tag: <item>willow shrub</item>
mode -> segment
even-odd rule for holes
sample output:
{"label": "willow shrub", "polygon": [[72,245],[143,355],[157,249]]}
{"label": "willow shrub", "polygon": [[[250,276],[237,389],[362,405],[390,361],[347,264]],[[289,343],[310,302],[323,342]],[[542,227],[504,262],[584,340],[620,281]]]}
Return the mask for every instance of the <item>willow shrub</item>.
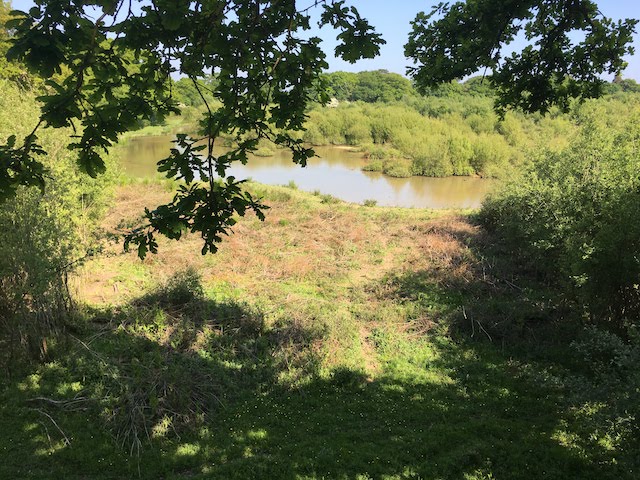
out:
{"label": "willow shrub", "polygon": [[576,119],[579,125],[579,133],[564,150],[546,152],[528,164],[522,176],[513,180],[484,203],[480,217],[486,225],[500,233],[516,252],[531,260],[546,273],[557,278],[568,296],[578,300],[592,320],[609,321],[621,328],[630,323],[637,323],[640,315],[640,190],[640,113],[607,124],[601,105],[593,101],[580,109]]}
{"label": "willow shrub", "polygon": [[[36,188],[19,187],[15,197],[0,203],[0,333],[11,351],[10,356],[27,351],[34,356],[44,356],[47,348],[44,338],[60,326],[62,318],[69,312],[70,298],[66,285],[66,275],[96,244],[96,227],[107,197],[108,185],[114,175],[94,180],[80,173],[71,154],[67,149],[68,132],[45,129],[41,133],[40,138],[50,155],[44,160],[50,176],[44,193]],[[10,134],[26,135],[32,130],[39,114],[39,109],[33,93],[20,90],[9,82],[0,80],[0,140],[4,141]]]}
{"label": "willow shrub", "polygon": [[[448,100],[454,109],[437,117],[423,115],[410,104],[369,104],[357,103],[341,105],[337,108],[317,108],[311,111],[302,140],[313,145],[334,144],[359,145],[371,161],[368,170],[381,171],[389,175],[405,177],[413,175],[432,176],[467,175],[499,176],[503,174],[506,166],[518,163],[523,155],[522,149],[528,147],[530,141],[516,147],[510,144],[516,134],[507,137],[495,131],[495,114],[483,112],[482,103],[474,109],[472,100],[467,111],[463,109],[464,104],[455,100]],[[517,123],[524,120],[514,117],[509,120],[514,125],[505,127],[505,132],[522,132],[524,127]],[[431,99],[439,104],[447,104],[441,99]],[[385,149],[390,150],[386,155],[380,152]],[[533,129],[533,122],[529,122],[528,128]]]}

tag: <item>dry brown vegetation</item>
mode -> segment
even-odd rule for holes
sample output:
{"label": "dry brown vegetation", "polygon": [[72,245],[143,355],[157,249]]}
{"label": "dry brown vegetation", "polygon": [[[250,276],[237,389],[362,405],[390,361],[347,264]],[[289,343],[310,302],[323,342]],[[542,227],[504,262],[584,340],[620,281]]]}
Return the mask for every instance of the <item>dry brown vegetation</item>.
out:
{"label": "dry brown vegetation", "polygon": [[[358,206],[339,202],[323,203],[322,198],[284,187],[267,187],[252,185],[252,189],[265,197],[265,202],[271,207],[264,223],[249,215],[238,222],[234,234],[225,239],[216,255],[201,256],[201,239],[190,234],[178,242],[161,239],[159,253],[140,261],[133,252],[122,252],[121,241],[110,243],[104,254],[88,263],[75,280],[81,301],[93,304],[125,305],[178,272],[192,267],[200,274],[205,288],[240,292],[242,297],[262,306],[267,323],[281,324],[280,332],[286,337],[281,343],[294,347],[305,343],[295,331],[310,327],[323,331],[321,345],[314,341],[311,350],[322,351],[323,362],[328,366],[336,359],[345,357],[337,352],[356,348],[359,365],[372,373],[378,370],[369,338],[371,331],[383,324],[404,330],[415,321],[402,312],[402,298],[392,298],[384,291],[393,288],[391,279],[407,273],[423,270],[433,272],[433,282],[447,284],[472,277],[474,257],[468,246],[469,239],[478,235],[478,227],[471,225],[466,217],[460,213]],[[151,207],[171,197],[167,189],[157,184],[132,184],[119,189],[112,209],[105,218],[104,229],[112,234],[120,234],[138,222],[145,207]],[[436,310],[420,314],[421,326],[432,325],[440,314]]]}
{"label": "dry brown vegetation", "polygon": [[[80,298],[91,303],[119,303],[128,301],[147,288],[190,266],[197,268],[206,283],[227,282],[236,287],[262,293],[273,291],[276,284],[305,283],[320,295],[339,286],[355,287],[378,280],[393,272],[421,269],[447,270],[455,279],[471,277],[473,257],[468,246],[470,239],[478,236],[478,227],[470,223],[467,217],[458,213],[364,207],[339,203],[323,204],[319,198],[281,187],[270,187],[265,202],[271,207],[264,223],[249,215],[238,223],[233,234],[222,243],[217,254],[203,257],[200,253],[200,238],[190,234],[177,243],[162,238],[159,253],[140,261],[133,252],[123,252],[120,241],[110,243],[104,255],[90,262],[80,274],[78,284]],[[156,184],[136,184],[121,187],[114,202],[115,207],[105,216],[104,229],[117,236],[138,222],[145,207],[151,207],[170,198],[170,194]],[[130,270],[131,276],[122,275]]]}

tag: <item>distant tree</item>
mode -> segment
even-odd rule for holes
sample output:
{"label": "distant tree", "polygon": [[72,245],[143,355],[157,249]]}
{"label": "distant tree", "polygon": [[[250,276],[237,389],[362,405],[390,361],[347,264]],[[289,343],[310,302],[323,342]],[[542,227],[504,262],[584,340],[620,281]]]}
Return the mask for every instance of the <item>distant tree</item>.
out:
{"label": "distant tree", "polygon": [[631,79],[623,79],[619,84],[623,92],[625,92],[640,93],[640,84],[638,84],[635,80]]}
{"label": "distant tree", "polygon": [[11,62],[7,60],[6,55],[11,45],[12,30],[7,27],[7,23],[10,19],[11,4],[10,1],[0,0],[0,78],[26,83],[28,79],[25,68],[16,62]]}
{"label": "distant tree", "polygon": [[415,93],[411,81],[401,75],[384,70],[366,71],[355,73],[341,71],[324,74],[323,79],[330,95],[341,101],[360,101],[371,103],[380,101],[387,102],[400,100],[403,96]]}
{"label": "distant tree", "polygon": [[463,83],[464,89],[466,92],[476,95],[484,95],[486,96],[493,95],[494,92],[491,86],[491,79],[484,76],[475,76],[468,79]]}
{"label": "distant tree", "polygon": [[9,13],[11,9],[11,6],[9,2],[4,0],[0,0],[0,45],[2,45],[3,53],[6,53],[6,49],[8,49],[8,39],[9,35],[7,30],[6,23],[9,19]]}
{"label": "distant tree", "polygon": [[358,82],[358,74],[349,72],[338,71],[326,74],[323,75],[324,84],[327,89],[327,93],[332,97],[334,97],[338,100],[343,101],[348,101],[352,99],[353,92]]}
{"label": "distant tree", "polygon": [[354,101],[374,102],[378,101],[387,102],[400,100],[404,96],[413,93],[413,88],[411,82],[406,78],[398,74],[389,72],[385,70],[360,72],[357,76],[357,82],[351,96]]}
{"label": "distant tree", "polygon": [[6,58],[4,58],[8,49],[10,46],[9,37],[10,39],[10,33],[6,25],[6,24],[9,19],[9,13],[11,9],[11,6],[9,2],[4,0],[0,0],[0,54],[2,54],[1,62],[6,62]]}
{"label": "distant tree", "polygon": [[214,101],[213,92],[217,85],[217,81],[213,75],[208,75],[203,78],[199,78],[197,85],[190,78],[186,77],[181,78],[173,83],[173,96],[176,101],[187,106],[198,107],[205,107],[205,99],[209,104]]}
{"label": "distant tree", "polygon": [[635,80],[631,79],[623,79],[621,75],[617,75],[614,81],[609,84],[606,89],[607,93],[625,92],[636,93],[640,93],[640,85]]}

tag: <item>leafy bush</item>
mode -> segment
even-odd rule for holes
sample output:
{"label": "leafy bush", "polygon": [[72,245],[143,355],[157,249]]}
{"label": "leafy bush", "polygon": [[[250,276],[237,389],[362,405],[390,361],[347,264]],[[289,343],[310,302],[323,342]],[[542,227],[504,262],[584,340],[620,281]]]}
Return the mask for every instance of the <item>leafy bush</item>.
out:
{"label": "leafy bush", "polygon": [[498,176],[507,169],[514,153],[502,136],[494,134],[483,134],[478,136],[472,144],[473,152],[469,162],[474,171],[485,176]]}
{"label": "leafy bush", "polygon": [[[40,139],[51,154],[44,161],[50,176],[45,192],[33,188],[19,187],[15,197],[0,205],[0,303],[0,337],[8,335],[12,355],[27,350],[33,357],[44,357],[47,353],[46,335],[59,328],[61,321],[68,312],[71,302],[66,282],[67,273],[96,246],[96,225],[105,206],[110,178],[104,177],[94,180],[80,173],[66,147],[68,132],[45,130]],[[33,119],[38,118],[38,107],[33,93],[20,90],[8,82],[0,81],[0,139],[4,139],[11,133],[28,134],[33,127]],[[27,349],[18,349],[19,344]]]}
{"label": "leafy bush", "polygon": [[578,406],[575,410],[578,421],[582,421],[584,428],[590,430],[600,438],[606,438],[609,443],[617,448],[622,456],[627,455],[637,459],[637,453],[640,442],[640,372],[638,366],[640,359],[640,336],[637,328],[631,327],[628,332],[628,341],[615,334],[592,326],[579,334],[577,339],[571,343],[571,353],[579,366],[579,370],[567,383],[573,386],[572,402]]}
{"label": "leafy bush", "polygon": [[315,124],[308,124],[302,138],[304,142],[313,145],[322,145],[325,141],[324,137],[319,127]]}
{"label": "leafy bush", "polygon": [[[590,326],[576,340],[571,343],[571,350],[584,369],[591,375],[600,380],[609,382],[619,380],[628,381],[630,376],[637,375],[637,365],[640,360],[640,344],[636,334],[632,335],[632,341],[628,342],[611,332]],[[634,334],[636,329],[633,329]]]}
{"label": "leafy bush", "polygon": [[354,122],[346,124],[343,130],[343,134],[347,145],[359,145],[363,143],[369,142],[371,139],[369,127],[365,122],[355,121]]}
{"label": "leafy bush", "polygon": [[341,200],[329,194],[320,194],[319,196],[321,200],[321,203],[326,204],[332,204],[337,203]]}
{"label": "leafy bush", "polygon": [[142,299],[142,303],[158,304],[164,307],[172,306],[175,307],[181,307],[191,303],[201,301],[204,297],[204,290],[202,286],[200,274],[192,267],[177,272],[164,283],[160,285],[152,292],[147,296]]}
{"label": "leafy bush", "polygon": [[411,163],[408,161],[400,159],[390,162],[385,162],[383,169],[384,173],[392,177],[404,178],[412,176],[413,174],[411,167]]}
{"label": "leafy bush", "polygon": [[384,164],[382,160],[376,159],[369,161],[362,169],[363,171],[378,172],[383,172],[384,168]]}
{"label": "leafy bush", "polygon": [[595,101],[578,112],[577,120],[581,128],[580,133],[567,148],[558,152],[549,151],[540,155],[527,168],[521,177],[511,182],[485,202],[480,217],[488,227],[499,232],[514,251],[531,260],[542,271],[558,279],[567,296],[578,300],[592,319],[610,321],[620,328],[630,322],[637,322],[640,317],[640,224],[637,220],[640,216],[640,116],[636,115],[615,128],[602,121],[604,114]]}

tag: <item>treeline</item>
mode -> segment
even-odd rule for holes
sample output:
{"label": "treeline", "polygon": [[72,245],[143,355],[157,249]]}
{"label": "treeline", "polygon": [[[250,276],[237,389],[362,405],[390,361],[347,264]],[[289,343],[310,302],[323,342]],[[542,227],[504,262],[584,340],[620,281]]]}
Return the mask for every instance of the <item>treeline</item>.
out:
{"label": "treeline", "polygon": [[561,142],[570,126],[565,122],[554,128],[549,128],[549,120],[544,120],[526,130],[521,116],[510,114],[500,123],[492,110],[491,100],[486,98],[461,98],[444,100],[438,97],[420,99],[414,98],[393,104],[349,104],[330,109],[319,107],[310,112],[306,131],[302,138],[312,145],[345,144],[359,147],[369,159],[367,169],[398,177],[417,175],[432,176],[469,175],[498,176],[510,166],[522,162],[523,152],[533,141],[533,130],[543,131],[553,143]]}
{"label": "treeline", "polygon": [[358,73],[346,72],[336,72],[323,75],[323,80],[330,96],[340,101],[360,101],[370,103],[400,101],[404,96],[414,94],[412,83],[406,78],[400,75],[383,70],[367,71]]}

